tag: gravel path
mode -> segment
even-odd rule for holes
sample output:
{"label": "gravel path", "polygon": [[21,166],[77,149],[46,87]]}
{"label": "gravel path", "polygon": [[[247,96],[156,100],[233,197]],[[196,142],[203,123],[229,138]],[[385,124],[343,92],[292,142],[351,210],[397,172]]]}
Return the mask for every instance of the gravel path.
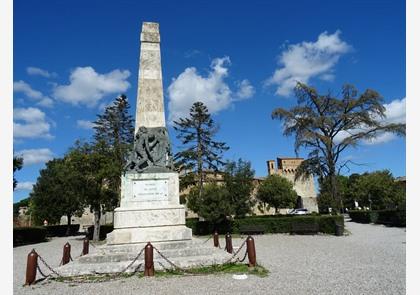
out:
{"label": "gravel path", "polygon": [[[49,242],[14,248],[14,294],[78,294],[178,294],[300,294],[405,294],[405,253],[406,231],[401,228],[388,228],[381,225],[368,225],[346,222],[346,229],[350,231],[350,235],[339,237],[327,235],[303,236],[293,236],[285,234],[276,234],[255,236],[257,255],[257,261],[270,271],[269,276],[264,278],[250,276],[245,280],[234,280],[230,274],[160,278],[141,278],[134,277],[103,283],[74,284],[55,282],[42,282],[32,287],[22,287],[25,277],[27,255],[33,247],[54,267],[58,266],[61,258],[63,246],[67,240],[72,246],[72,256],[81,254],[82,242],[78,237],[64,238],[56,238]],[[239,246],[241,239],[234,239],[234,246]]]}

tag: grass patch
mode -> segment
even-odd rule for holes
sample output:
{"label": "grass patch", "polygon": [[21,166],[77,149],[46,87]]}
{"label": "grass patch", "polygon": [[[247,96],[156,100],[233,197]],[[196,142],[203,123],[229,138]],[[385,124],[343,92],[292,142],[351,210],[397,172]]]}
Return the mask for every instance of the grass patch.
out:
{"label": "grass patch", "polygon": [[[246,264],[242,264],[228,263],[230,264],[217,265],[205,266],[193,268],[190,268],[185,272],[181,270],[173,269],[169,269],[165,271],[155,271],[155,276],[158,277],[181,276],[182,275],[197,275],[220,274],[246,274],[255,275],[260,277],[264,277],[268,276],[268,270],[262,266],[258,265],[252,268],[248,267]],[[138,276],[143,278],[143,272]]]}

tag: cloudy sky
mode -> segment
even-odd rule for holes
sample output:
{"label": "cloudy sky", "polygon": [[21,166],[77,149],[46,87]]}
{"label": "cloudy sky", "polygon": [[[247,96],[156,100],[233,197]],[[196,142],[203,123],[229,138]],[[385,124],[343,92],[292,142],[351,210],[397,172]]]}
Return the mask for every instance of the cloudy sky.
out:
{"label": "cloudy sky", "polygon": [[[105,106],[122,92],[128,96],[134,115],[139,61],[139,37],[142,21],[154,21],[160,23],[164,91],[167,122],[175,151],[180,148],[171,125],[173,120],[185,116],[194,101],[201,100],[206,104],[220,126],[218,139],[227,143],[231,147],[225,158],[235,160],[242,158],[250,161],[258,176],[266,176],[266,160],[294,156],[293,139],[282,136],[282,127],[279,121],[272,121],[270,114],[275,107],[290,107],[297,103],[292,91],[297,80],[316,87],[321,92],[339,93],[344,82],[354,84],[361,92],[371,87],[383,96],[388,122],[405,122],[405,1],[346,1],[345,7],[336,1],[289,1],[257,1],[253,4],[222,1],[183,1],[174,5],[160,1],[72,1],[71,4],[58,1],[32,1],[14,0],[14,153],[24,157],[24,168],[15,175],[19,182],[18,188],[14,193],[14,201],[27,197],[46,161],[63,155],[76,139],[89,139],[92,134],[92,122]],[[405,140],[389,134],[384,134],[372,141],[365,142],[355,150],[349,150],[343,157],[364,165],[354,166],[349,173],[388,169],[396,176],[405,175]]]}

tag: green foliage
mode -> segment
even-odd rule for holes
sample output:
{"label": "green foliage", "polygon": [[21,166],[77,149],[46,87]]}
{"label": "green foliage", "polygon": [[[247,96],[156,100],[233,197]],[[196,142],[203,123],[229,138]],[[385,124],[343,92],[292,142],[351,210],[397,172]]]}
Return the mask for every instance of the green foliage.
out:
{"label": "green foliage", "polygon": [[78,234],[78,233],[80,226],[79,224],[72,224],[70,225],[70,229],[68,232],[68,226],[66,225],[50,225],[42,227],[45,228],[47,232],[47,237],[62,237],[70,235],[71,236]]}
{"label": "green foliage", "polygon": [[406,211],[404,207],[399,209],[383,210],[373,210],[375,211],[368,210],[350,210],[349,215],[352,221],[359,223],[369,223],[384,224],[388,226],[406,227]]}
{"label": "green foliage", "polygon": [[200,216],[204,218],[213,224],[221,222],[233,214],[234,208],[230,200],[229,192],[224,185],[219,186],[219,185],[211,183],[204,186],[201,195],[198,187],[192,188],[188,196],[187,203],[188,208],[195,212]]}
{"label": "green foliage", "polygon": [[83,210],[83,202],[81,193],[85,188],[85,184],[83,175],[68,158],[64,159],[54,159],[46,163],[46,167],[40,171],[40,175],[30,194],[30,207],[33,211],[33,215],[35,223],[41,225],[45,219],[51,224],[57,223],[63,215],[69,216],[76,215],[82,216]]}
{"label": "green foliage", "polygon": [[[398,183],[388,170],[381,171],[375,171],[370,173],[358,174],[353,174],[348,177],[344,176],[337,176],[337,190],[343,202],[345,208],[353,209],[355,205],[354,206],[356,200],[360,207],[368,207],[374,210],[392,209],[399,208],[405,208],[405,187]],[[320,194],[318,200],[318,204],[320,212],[328,212],[328,208],[337,205],[331,195],[328,186],[328,181],[320,182]]]}
{"label": "green foliage", "polygon": [[277,213],[279,208],[294,208],[295,202],[297,198],[297,194],[293,189],[293,185],[290,181],[283,177],[278,175],[270,175],[262,182],[258,188],[257,195],[256,194],[257,199],[264,203],[268,204],[271,207],[275,208],[275,210]]}
{"label": "green foliage", "polygon": [[38,243],[46,241],[46,237],[47,231],[45,228],[41,227],[17,227],[13,228],[13,247],[22,245]]}
{"label": "green foliage", "polygon": [[23,158],[15,156],[13,158],[13,190],[15,189],[17,185],[17,181],[14,176],[14,173],[18,170],[20,170],[23,166]]}
{"label": "green foliage", "polygon": [[94,142],[92,145],[96,147],[96,152],[101,153],[106,157],[106,163],[104,163],[104,159],[102,159],[102,167],[107,183],[107,187],[119,195],[121,182],[121,175],[128,157],[129,152],[132,147],[134,140],[134,120],[129,113],[130,106],[127,98],[124,94],[115,99],[112,105],[106,107],[102,114],[97,115],[97,119],[94,123]]}
{"label": "green foliage", "polygon": [[255,204],[255,201],[251,198],[251,194],[254,187],[253,181],[255,172],[251,167],[251,162],[240,159],[237,162],[233,161],[227,163],[223,176],[226,189],[227,189],[231,203],[233,207],[233,214],[237,217],[243,217],[247,214],[252,213],[252,208]]}
{"label": "green foliage", "polygon": [[188,118],[181,118],[177,121],[174,121],[174,129],[178,132],[177,137],[185,149],[176,153],[174,157],[175,161],[175,165],[179,170],[194,175],[189,177],[185,178],[184,182],[189,181],[189,183],[181,183],[181,187],[185,187],[192,182],[197,182],[201,192],[203,186],[205,174],[205,170],[217,171],[219,167],[225,164],[222,160],[223,152],[230,148],[223,142],[218,142],[214,140],[218,127],[211,117],[206,106],[201,102],[195,102],[191,108],[190,113]]}
{"label": "green foliage", "polygon": [[[335,225],[338,224],[344,227],[344,217],[340,215],[317,215],[297,216],[267,215],[265,216],[257,216],[234,219],[235,220],[226,222],[223,227],[219,226],[218,234],[224,234],[228,231],[232,233],[238,234],[240,233],[239,229],[244,226],[251,225],[255,225],[264,228],[264,233],[290,233],[292,228],[292,223],[302,223],[306,224],[317,223],[319,228],[320,233],[335,234]],[[192,229],[194,235],[207,235],[213,233],[213,228],[206,222],[198,221],[198,219],[187,219],[186,225]]]}
{"label": "green foliage", "polygon": [[297,154],[302,147],[309,151],[308,157],[298,168],[295,178],[306,177],[312,174],[320,177],[322,182],[325,178],[330,184],[328,188],[335,201],[342,207],[342,201],[338,192],[336,177],[342,168],[347,168],[351,161],[340,162],[340,157],[343,151],[350,147],[356,147],[361,141],[372,139],[385,132],[390,132],[400,135],[405,135],[405,124],[385,123],[385,108],[383,104],[383,99],[378,92],[369,89],[360,95],[353,85],[344,85],[342,89],[342,98],[333,97],[330,92],[325,95],[318,94],[317,90],[302,83],[298,82],[295,88],[295,94],[299,104],[289,109],[279,108],[275,109],[272,114],[272,119],[278,119],[284,122],[284,128],[283,135],[288,136],[295,135],[295,150]]}

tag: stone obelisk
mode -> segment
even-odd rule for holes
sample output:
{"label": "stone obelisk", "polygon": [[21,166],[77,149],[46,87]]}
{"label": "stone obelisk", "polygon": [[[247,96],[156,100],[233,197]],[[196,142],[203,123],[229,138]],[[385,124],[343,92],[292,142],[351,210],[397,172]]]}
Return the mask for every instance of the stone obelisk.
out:
{"label": "stone obelisk", "polygon": [[141,40],[137,103],[135,128],[136,132],[133,151],[129,158],[121,179],[121,198],[120,207],[114,210],[114,231],[107,235],[107,245],[115,245],[134,244],[150,242],[162,242],[189,241],[192,237],[191,229],[185,227],[185,207],[179,203],[179,174],[173,170],[171,146],[165,123],[160,48],[159,23],[144,22],[142,27]]}
{"label": "stone obelisk", "polygon": [[136,132],[141,125],[148,128],[159,127],[165,127],[164,105],[163,96],[163,89],[161,63],[160,44],[159,23],[144,22],[143,24],[140,38],[141,42],[139,71],[137,95],[137,103],[135,127]]}

